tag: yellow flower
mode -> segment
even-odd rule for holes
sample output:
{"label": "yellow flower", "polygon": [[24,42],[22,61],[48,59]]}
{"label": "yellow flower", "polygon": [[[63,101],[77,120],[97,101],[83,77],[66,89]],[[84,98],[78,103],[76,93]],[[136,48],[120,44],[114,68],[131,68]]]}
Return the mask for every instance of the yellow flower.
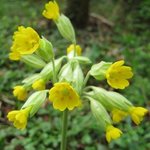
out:
{"label": "yellow flower", "polygon": [[82,48],[78,45],[77,45],[74,47],[74,44],[71,44],[67,49],[67,54],[68,54],[73,51],[74,51],[74,48],[76,52],[78,56],[80,56],[82,51]]}
{"label": "yellow flower", "polygon": [[129,113],[116,109],[115,108],[112,112],[112,118],[115,123],[118,123],[124,119],[128,114]]}
{"label": "yellow flower", "polygon": [[[18,31],[14,32],[13,39],[13,44],[11,48],[10,58],[15,57],[14,55],[18,55],[16,57],[18,58],[19,53],[21,55],[31,54],[35,52],[38,48],[39,46],[40,38],[36,31],[34,30],[30,27],[24,28],[26,27],[20,26],[18,27]],[[13,57],[12,55],[13,52]]]}
{"label": "yellow flower", "polygon": [[21,56],[19,52],[13,51],[15,52],[10,52],[9,55],[9,59],[17,61],[18,60],[20,60]]}
{"label": "yellow flower", "polygon": [[48,19],[50,19],[57,20],[59,18],[60,14],[59,13],[59,9],[58,5],[55,1],[51,1],[45,4],[45,9],[42,14],[44,14],[42,15]]}
{"label": "yellow flower", "polygon": [[106,75],[107,81],[109,85],[116,89],[123,89],[129,85],[129,81],[126,79],[130,79],[133,75],[131,67],[125,66],[123,66],[124,62],[123,60],[119,61],[118,61],[114,63],[110,66],[106,72]]}
{"label": "yellow flower", "polygon": [[26,99],[27,95],[27,93],[26,89],[22,86],[15,86],[13,92],[13,94],[16,98],[17,96],[17,99],[22,101]]}
{"label": "yellow flower", "polygon": [[7,117],[9,121],[13,122],[13,125],[18,129],[22,129],[26,128],[27,122],[27,121],[31,107],[27,107],[27,108],[19,110],[15,110],[8,113]]}
{"label": "yellow flower", "polygon": [[36,90],[44,90],[45,88],[45,83],[43,79],[38,79],[40,80],[36,80],[32,85],[32,88]]}
{"label": "yellow flower", "polygon": [[114,139],[116,139],[120,137],[122,133],[122,131],[120,129],[116,128],[111,125],[108,125],[106,129],[106,140],[109,142]]}
{"label": "yellow flower", "polygon": [[61,83],[56,83],[52,89],[50,89],[49,94],[49,98],[52,103],[53,103],[53,107],[56,109],[59,109],[60,111],[64,111],[67,107],[70,111],[71,110],[75,107],[81,106],[81,102],[79,96],[69,83],[65,82],[59,82]]}
{"label": "yellow flower", "polygon": [[133,121],[136,125],[139,125],[140,123],[143,119],[143,118],[146,114],[147,112],[148,114],[148,110],[142,107],[131,107],[129,111],[130,114]]}

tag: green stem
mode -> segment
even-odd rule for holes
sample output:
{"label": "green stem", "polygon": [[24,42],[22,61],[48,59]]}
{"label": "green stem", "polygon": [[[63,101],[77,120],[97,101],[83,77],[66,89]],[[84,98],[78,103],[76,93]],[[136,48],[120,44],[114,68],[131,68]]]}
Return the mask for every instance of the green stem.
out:
{"label": "green stem", "polygon": [[55,62],[53,57],[52,61],[53,71],[53,82],[56,83],[57,81],[56,75]]}
{"label": "green stem", "polygon": [[84,80],[83,87],[84,88],[85,87],[90,76],[90,72],[88,72]]}
{"label": "green stem", "polygon": [[62,127],[62,135],[61,146],[61,150],[66,150],[67,136],[66,137],[67,133],[67,120],[68,114],[68,110],[67,108],[64,112],[63,110],[63,116],[62,120],[63,118],[62,124],[63,122]]}

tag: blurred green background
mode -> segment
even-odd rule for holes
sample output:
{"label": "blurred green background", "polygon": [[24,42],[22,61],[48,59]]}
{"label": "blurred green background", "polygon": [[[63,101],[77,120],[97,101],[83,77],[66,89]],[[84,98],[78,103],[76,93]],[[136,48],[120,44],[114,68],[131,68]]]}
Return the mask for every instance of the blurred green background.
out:
{"label": "blurred green background", "polygon": [[[41,35],[43,35],[52,42],[56,50],[56,56],[58,57],[66,53],[66,48],[69,43],[61,37],[53,22],[46,20],[41,14],[44,4],[49,1],[43,0],[0,0],[0,150],[58,150],[60,145],[61,134],[61,112],[56,111],[49,105],[44,105],[33,118],[30,119],[26,130],[20,131],[11,126],[11,124],[7,121],[6,116],[8,112],[13,109],[19,109],[23,104],[15,99],[12,94],[12,89],[14,85],[20,84],[23,78],[30,76],[35,70],[20,62],[11,61],[8,59],[8,55],[12,41],[13,32],[17,30],[18,25],[31,26]],[[83,53],[90,58],[95,63],[102,60],[107,61],[115,61],[121,59],[125,59],[126,63],[132,67],[134,72],[134,76],[131,81],[131,86],[123,90],[117,90],[121,93],[137,106],[150,107],[150,39],[149,41],[150,33],[150,0],[126,0],[91,0],[90,3],[89,21],[85,29],[76,29],[76,31],[78,42],[83,48]],[[121,138],[109,144],[106,142],[104,132],[99,127],[92,115],[88,104],[86,101],[83,108],[73,110],[69,116],[68,146],[68,150],[150,150],[150,124],[149,119],[150,115],[148,114],[140,126],[135,126],[129,118],[119,125],[124,133]],[[58,0],[62,12],[65,12],[67,5],[65,0]],[[103,86],[109,90],[111,90],[104,82],[100,83],[91,78],[90,83]]]}

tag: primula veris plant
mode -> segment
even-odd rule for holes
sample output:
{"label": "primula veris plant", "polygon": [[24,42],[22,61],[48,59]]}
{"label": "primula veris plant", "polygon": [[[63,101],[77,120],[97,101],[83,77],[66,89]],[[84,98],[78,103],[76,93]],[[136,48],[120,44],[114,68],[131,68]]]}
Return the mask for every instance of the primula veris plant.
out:
{"label": "primula veris plant", "polygon": [[[29,27],[19,26],[13,37],[13,42],[9,56],[10,59],[16,61],[20,60],[34,68],[38,68],[39,72],[31,75],[23,80],[21,84],[14,87],[13,95],[19,100],[25,102],[20,110],[16,110],[9,112],[7,116],[8,120],[12,122],[15,127],[19,129],[26,129],[29,118],[33,116],[37,112],[41,105],[49,99],[50,103],[49,103],[54,109],[54,111],[61,111],[63,115],[62,128],[62,135],[61,150],[66,150],[66,145],[67,121],[68,112],[78,108],[82,109],[84,105],[83,101],[88,100],[92,113],[99,125],[106,133],[106,140],[109,142],[119,138],[123,133],[120,129],[114,126],[113,123],[118,123],[125,119],[128,115],[132,120],[138,126],[148,111],[146,108],[134,106],[127,98],[116,92],[112,91],[108,91],[102,88],[87,84],[90,76],[94,77],[100,84],[100,81],[105,80],[113,89],[123,89],[129,86],[130,78],[132,78],[133,74],[131,67],[124,65],[126,61],[122,60],[114,62],[108,62],[102,61],[94,65],[89,58],[82,56],[82,48],[77,44],[74,29],[68,17],[60,13],[59,7],[56,1],[51,1],[46,4],[43,12],[43,16],[48,19],[52,19],[56,25],[61,35],[70,42],[70,45],[66,45],[66,54],[59,58],[55,56],[52,43],[42,36],[40,36],[33,28]],[[87,65],[91,65],[91,69],[85,74],[82,69]],[[53,85],[50,89],[46,88],[46,84],[51,81]]]}

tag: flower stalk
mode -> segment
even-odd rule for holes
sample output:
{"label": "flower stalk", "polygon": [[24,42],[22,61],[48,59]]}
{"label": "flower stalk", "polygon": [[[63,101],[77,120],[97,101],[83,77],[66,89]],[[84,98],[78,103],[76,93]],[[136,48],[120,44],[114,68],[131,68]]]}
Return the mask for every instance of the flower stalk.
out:
{"label": "flower stalk", "polygon": [[90,72],[88,72],[84,80],[83,87],[83,89],[86,85],[88,81],[90,76]]}
{"label": "flower stalk", "polygon": [[54,57],[52,60],[53,73],[53,82],[56,83],[57,81],[56,73],[55,64]]}
{"label": "flower stalk", "polygon": [[60,150],[66,150],[67,138],[67,126],[68,118],[67,120],[68,116],[68,109],[67,109],[63,111],[62,125],[62,134],[61,145]]}

